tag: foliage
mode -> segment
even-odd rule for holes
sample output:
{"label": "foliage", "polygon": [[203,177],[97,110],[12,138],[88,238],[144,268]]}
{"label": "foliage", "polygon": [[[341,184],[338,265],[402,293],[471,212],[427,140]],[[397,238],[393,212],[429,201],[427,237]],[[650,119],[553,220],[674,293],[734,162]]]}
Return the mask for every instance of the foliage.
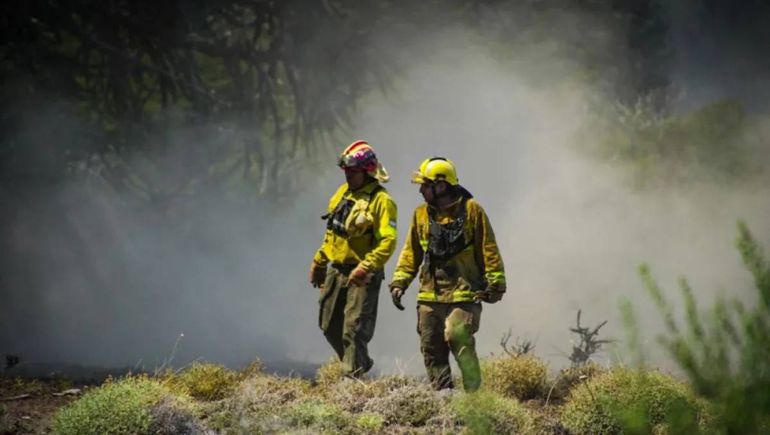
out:
{"label": "foliage", "polygon": [[171,376],[167,381],[170,386],[180,389],[194,398],[201,400],[218,400],[222,399],[232,391],[239,379],[239,374],[219,364],[203,363],[195,362],[179,374]]}
{"label": "foliage", "polygon": [[385,395],[370,399],[362,410],[367,413],[375,413],[381,415],[386,423],[390,425],[423,426],[433,417],[441,413],[442,409],[445,407],[443,401],[429,385],[417,383],[388,391]]}
{"label": "foliage", "polygon": [[490,358],[481,362],[482,378],[482,388],[495,392],[507,397],[522,400],[526,400],[545,397],[548,371],[547,365],[541,360],[533,356],[527,355],[519,356],[503,356]]}
{"label": "foliage", "polygon": [[567,397],[572,390],[580,384],[601,374],[607,370],[604,367],[590,360],[589,362],[582,364],[565,368],[560,371],[554,380],[551,392],[550,399],[562,399]]}
{"label": "foliage", "polygon": [[[347,126],[361,96],[387,87],[388,80],[399,67],[403,46],[397,51],[376,44],[377,28],[397,26],[404,32],[420,30],[419,16],[411,22],[393,14],[409,2],[379,2],[375,5],[341,2],[221,0],[212,2],[118,3],[95,5],[83,0],[66,2],[8,1],[2,23],[0,106],[4,112],[0,122],[3,153],[0,166],[12,181],[64,180],[75,174],[94,174],[115,189],[150,201],[171,202],[187,196],[204,186],[225,186],[236,177],[256,186],[259,194],[277,194],[286,172],[308,158],[324,157],[334,132]],[[184,149],[184,162],[161,157],[176,146]],[[29,121],[49,124],[47,129],[27,129]]]}
{"label": "foliage", "polygon": [[567,402],[562,410],[561,421],[564,426],[575,433],[600,433],[604,434],[627,433],[649,433],[668,430],[672,433],[697,433],[708,420],[704,404],[698,400],[688,386],[676,379],[656,371],[635,370],[626,368],[614,368],[589,380],[573,389]]}
{"label": "foliage", "polygon": [[648,266],[642,264],[640,272],[646,288],[662,315],[667,332],[659,339],[687,375],[694,389],[701,395],[713,402],[718,410],[720,430],[729,433],[755,433],[765,431],[770,423],[770,265],[763,251],[743,222],[739,222],[736,244],[746,267],[753,277],[758,296],[757,301],[751,308],[736,298],[730,299],[719,298],[706,316],[699,312],[693,292],[686,279],[682,278],[679,283],[685,309],[684,315],[685,323],[680,325],[663,291],[654,279]]}
{"label": "foliage", "polygon": [[316,374],[316,382],[322,386],[328,386],[341,381],[344,377],[344,370],[341,361],[337,358],[333,357],[319,367]]}
{"label": "foliage", "polygon": [[241,412],[257,411],[262,412],[269,412],[291,403],[302,400],[311,395],[311,386],[308,381],[298,378],[287,378],[264,375],[250,378],[243,381],[235,391],[231,399],[232,403]]}
{"label": "foliage", "polygon": [[343,381],[330,384],[318,384],[322,391],[323,396],[332,403],[349,412],[358,412],[362,411],[369,400],[386,394],[394,389],[409,385],[414,385],[416,381],[401,377],[386,377],[370,380],[372,381],[363,381],[356,379],[347,379]]}
{"label": "foliage", "polygon": [[320,401],[315,400],[300,403],[287,409],[285,414],[288,418],[288,424],[295,427],[302,427],[313,428],[319,430],[338,430],[345,427],[350,421],[349,416],[343,411],[337,407]]}
{"label": "foliage", "polygon": [[153,421],[153,408],[162,403],[166,406],[174,407],[182,412],[186,403],[184,397],[175,398],[171,391],[161,383],[145,376],[136,376],[108,382],[96,389],[87,392],[83,397],[60,410],[55,416],[54,427],[56,433],[64,435],[71,434],[141,434],[148,433]]}
{"label": "foliage", "polygon": [[682,114],[671,114],[658,107],[653,98],[641,98],[634,104],[604,104],[596,108],[594,121],[589,126],[582,141],[593,154],[622,168],[627,175],[631,185],[640,188],[657,187],[661,185],[684,184],[706,179],[729,183],[747,181],[762,173],[763,169],[758,161],[751,157],[767,149],[766,140],[756,119],[751,118],[741,103],[733,100],[718,101]]}
{"label": "foliage", "polygon": [[529,413],[517,400],[508,398],[493,392],[481,390],[473,393],[456,395],[452,400],[452,408],[470,433],[476,434],[497,433],[513,433],[520,434],[533,432],[533,420]]}

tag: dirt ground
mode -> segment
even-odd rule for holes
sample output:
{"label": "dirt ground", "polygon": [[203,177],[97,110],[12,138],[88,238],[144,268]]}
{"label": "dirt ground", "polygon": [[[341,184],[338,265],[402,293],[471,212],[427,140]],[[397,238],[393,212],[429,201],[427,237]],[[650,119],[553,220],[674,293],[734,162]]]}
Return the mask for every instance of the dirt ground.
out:
{"label": "dirt ground", "polygon": [[[53,393],[60,393],[69,389],[76,388],[85,391],[83,386],[74,386],[69,382],[61,380],[44,380],[0,377],[0,435],[11,434],[42,434],[51,433],[52,421],[55,412],[63,406],[77,399],[79,394],[68,395],[57,397]],[[17,398],[25,395],[29,397]]]}

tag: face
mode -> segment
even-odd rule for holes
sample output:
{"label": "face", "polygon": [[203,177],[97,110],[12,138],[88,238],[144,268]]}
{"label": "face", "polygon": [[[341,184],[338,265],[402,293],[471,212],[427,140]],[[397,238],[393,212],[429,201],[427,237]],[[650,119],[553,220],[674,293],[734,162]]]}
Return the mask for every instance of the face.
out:
{"label": "face", "polygon": [[424,183],[420,185],[420,191],[426,203],[433,204],[435,200],[445,194],[447,190],[447,183],[440,181],[436,183],[430,182]]}
{"label": "face", "polygon": [[362,169],[358,168],[344,168],[345,175],[346,181],[350,189],[354,190],[362,187],[366,180],[366,174]]}
{"label": "face", "polygon": [[433,183],[421,183],[420,186],[419,191],[422,195],[426,203],[432,203],[434,199],[434,190],[432,189]]}

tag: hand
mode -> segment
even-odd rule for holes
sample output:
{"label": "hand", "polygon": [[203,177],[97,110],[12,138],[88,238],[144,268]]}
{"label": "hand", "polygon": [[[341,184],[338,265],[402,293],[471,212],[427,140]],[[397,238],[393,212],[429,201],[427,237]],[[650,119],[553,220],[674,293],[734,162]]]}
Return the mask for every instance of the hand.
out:
{"label": "hand", "polygon": [[496,291],[488,289],[487,290],[478,292],[476,294],[474,297],[474,300],[481,301],[492,304],[497,302],[501,300],[503,295],[503,292]]}
{"label": "hand", "polygon": [[359,264],[349,275],[347,285],[350,286],[364,286],[369,282],[371,278],[371,274],[363,267]]}
{"label": "hand", "polygon": [[390,291],[393,303],[396,308],[402,311],[405,309],[401,302],[401,299],[405,292],[405,289],[398,287],[393,287]]}
{"label": "hand", "polygon": [[315,288],[322,288],[325,282],[327,271],[327,267],[319,264],[313,261],[310,268],[309,277],[309,281],[311,285]]}

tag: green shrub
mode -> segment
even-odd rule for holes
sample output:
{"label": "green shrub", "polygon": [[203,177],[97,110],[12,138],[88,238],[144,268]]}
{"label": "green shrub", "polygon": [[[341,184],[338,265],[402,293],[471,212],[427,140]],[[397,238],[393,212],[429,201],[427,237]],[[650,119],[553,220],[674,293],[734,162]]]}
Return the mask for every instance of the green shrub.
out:
{"label": "green shrub", "polygon": [[456,395],[452,401],[452,407],[459,418],[468,431],[473,434],[507,433],[514,434],[531,433],[534,429],[532,416],[517,400],[508,398],[496,393],[484,390],[473,393]]}
{"label": "green shrub", "polygon": [[527,355],[518,356],[501,356],[482,361],[482,387],[510,398],[514,398],[522,401],[537,398],[543,398],[547,390],[547,380],[548,370],[546,364],[540,359]]}
{"label": "green shrub", "polygon": [[165,400],[182,410],[185,405],[185,398],[174,398],[170,390],[159,382],[144,376],[136,376],[114,381],[109,381],[100,387],[86,393],[78,400],[64,407],[54,417],[54,431],[60,435],[75,434],[141,434],[148,433],[153,421],[151,409]]}
{"label": "green shrub", "polygon": [[[679,324],[669,303],[646,265],[640,266],[640,273],[648,292],[662,315],[667,333],[659,339],[686,373],[694,389],[701,395],[713,403],[718,418],[712,424],[711,431],[730,433],[765,433],[770,425],[770,265],[762,249],[754,239],[744,222],[738,222],[737,246],[745,266],[753,277],[758,301],[748,308],[738,299],[726,300],[720,297],[706,316],[699,312],[693,292],[686,280],[682,277],[679,282],[684,304],[684,325]],[[629,335],[638,343],[638,334],[630,302],[625,302],[623,308]]]}
{"label": "green shrub", "polygon": [[616,368],[597,376],[574,388],[567,402],[562,409],[561,421],[564,426],[575,433],[615,434],[620,433],[649,433],[668,429],[674,433],[697,433],[700,425],[707,420],[704,404],[698,400],[688,386],[679,380],[655,371],[634,370],[625,368]]}
{"label": "green shrub", "polygon": [[201,400],[218,400],[222,399],[232,392],[240,378],[239,374],[219,364],[201,363],[196,362],[179,374],[170,377],[168,381],[170,386],[180,389],[194,398]]}
{"label": "green shrub", "polygon": [[553,382],[550,400],[557,400],[566,398],[569,394],[571,390],[581,383],[585,382],[606,371],[606,369],[592,360],[586,363],[562,369],[556,377]]}
{"label": "green shrub", "polygon": [[344,411],[337,407],[320,401],[310,401],[297,404],[287,409],[285,414],[289,419],[289,425],[296,427],[302,427],[331,430],[344,428],[349,422],[349,417]]}
{"label": "green shrub", "polygon": [[364,433],[369,433],[376,432],[382,429],[385,422],[383,417],[376,414],[365,413],[355,416],[355,426]]}

